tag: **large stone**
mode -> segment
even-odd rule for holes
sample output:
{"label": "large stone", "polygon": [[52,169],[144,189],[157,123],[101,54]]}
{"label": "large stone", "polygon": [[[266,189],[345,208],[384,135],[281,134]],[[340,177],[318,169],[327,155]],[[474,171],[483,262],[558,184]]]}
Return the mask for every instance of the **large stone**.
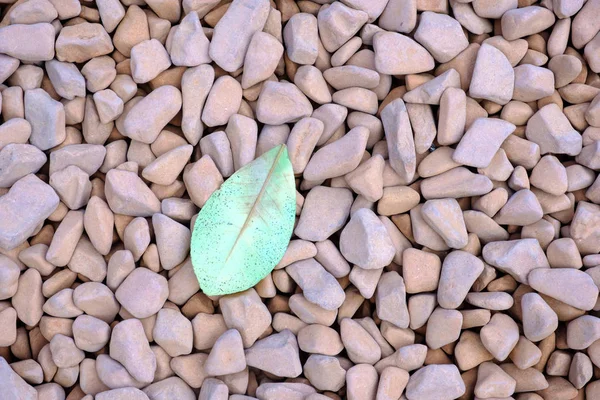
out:
{"label": "large stone", "polygon": [[536,143],[539,145],[541,154],[551,153],[558,154],[566,154],[574,156],[580,153],[582,148],[582,137],[573,127],[556,103],[551,103],[541,108],[528,120],[525,132],[527,139]]}
{"label": "large stone", "polygon": [[25,109],[25,118],[31,125],[31,130],[30,143],[42,150],[47,150],[58,145],[64,141],[66,137],[65,118],[65,112],[63,104],[51,98],[49,94],[42,89],[37,88],[25,91],[24,101]]}
{"label": "large stone", "polygon": [[548,261],[537,239],[526,238],[517,240],[491,242],[485,245],[482,253],[484,260],[488,263],[504,272],[509,274],[519,282],[528,284],[528,275],[532,270],[542,268],[549,268]]}
{"label": "large stone", "polygon": [[156,370],[156,358],[150,347],[147,339],[145,335],[143,326],[141,322],[135,318],[119,322],[113,329],[110,344],[110,357],[119,362],[126,368],[133,378],[141,382],[152,382],[154,378],[154,374]]}
{"label": "large stone", "polygon": [[395,248],[385,227],[373,211],[367,208],[361,208],[352,215],[351,219],[342,232],[340,236],[340,249],[343,256],[350,262],[355,264],[364,269],[380,269],[390,264],[395,254]]}
{"label": "large stone", "polygon": [[580,201],[577,205],[577,208],[570,225],[570,235],[577,245],[579,251],[582,255],[598,253],[600,250],[600,206],[589,202]]}
{"label": "large stone", "polygon": [[37,23],[35,24],[16,24],[0,27],[0,53],[13,57],[26,62],[35,62],[52,60],[54,56],[54,45],[55,31],[54,26],[48,23]]}
{"label": "large stone", "polygon": [[300,361],[298,345],[296,338],[291,331],[285,329],[279,333],[271,335],[258,341],[251,347],[245,351],[246,363],[250,366],[274,375],[281,377],[295,378],[302,373],[302,366]]}
{"label": "large stone", "polygon": [[478,168],[487,168],[504,141],[516,128],[514,124],[495,118],[477,118],[471,125],[462,137],[451,158],[456,162],[465,165]]}
{"label": "large stone", "polygon": [[51,187],[32,174],[19,179],[6,194],[0,198],[0,221],[4,221],[0,225],[0,248],[11,250],[22,243],[35,232],[38,227],[46,218],[52,214],[58,205],[59,199],[57,195]]}
{"label": "large stone", "polygon": [[113,51],[114,48],[110,37],[104,28],[101,24],[84,22],[79,24],[68,26],[62,28],[56,41],[56,57],[59,61],[63,61],[79,63],[84,62],[96,57],[108,54]]}
{"label": "large stone", "polygon": [[429,71],[434,68],[434,59],[425,48],[409,37],[393,32],[382,32],[375,35],[373,41],[373,47],[375,54],[375,68],[380,74],[399,75],[414,74]]}
{"label": "large stone", "polygon": [[257,32],[262,30],[268,18],[270,7],[268,0],[235,0],[229,7],[214,29],[209,51],[210,56],[215,63],[226,71],[232,72],[240,68],[243,64],[246,53],[253,35]]}
{"label": "large stone", "polygon": [[431,364],[416,371],[410,378],[406,390],[406,396],[408,400],[450,400],[455,399],[461,396],[465,393],[465,385],[460,375],[458,368],[454,365]]}
{"label": "large stone", "polygon": [[412,181],[414,177],[416,169],[416,155],[412,129],[405,103],[402,99],[396,99],[387,105],[381,112],[381,117],[387,142],[390,164],[394,171],[399,175],[403,182],[407,183]]}
{"label": "large stone", "polygon": [[579,309],[588,311],[594,308],[598,297],[599,291],[592,278],[584,272],[573,268],[542,268],[532,270],[528,276],[528,282],[531,287],[541,293]]}
{"label": "large stone", "polygon": [[106,179],[105,188],[107,201],[112,211],[117,214],[121,214],[139,217],[147,217],[160,212],[160,202],[155,195],[136,173],[128,171],[116,169],[112,169],[106,175]]}
{"label": "large stone", "polygon": [[38,400],[38,392],[24,380],[13,370],[4,357],[0,357],[0,392],[3,400]]}

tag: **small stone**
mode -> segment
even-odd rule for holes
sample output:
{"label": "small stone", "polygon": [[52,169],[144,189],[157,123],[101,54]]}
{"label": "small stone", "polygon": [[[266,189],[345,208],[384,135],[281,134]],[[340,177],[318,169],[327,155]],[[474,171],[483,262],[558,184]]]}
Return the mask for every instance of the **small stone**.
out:
{"label": "small stone", "polygon": [[598,289],[589,275],[579,270],[571,268],[538,268],[530,272],[528,276],[529,285],[539,292],[577,308],[584,310],[590,310],[595,306],[598,296]]}
{"label": "small stone", "polygon": [[572,126],[570,122],[554,102],[543,107],[530,118],[527,124],[526,133],[527,139],[537,143],[540,147],[541,154],[550,153],[576,155],[581,152],[582,141],[581,136]]}
{"label": "small stone", "polygon": [[120,130],[122,134],[132,139],[149,144],[155,141],[161,131],[181,109],[182,99],[180,91],[175,87],[168,85],[164,85],[154,90],[135,104],[128,112],[126,109],[120,118],[123,118],[123,129]]}
{"label": "small stone", "polygon": [[503,398],[511,396],[514,393],[516,385],[516,381],[508,374],[495,364],[491,362],[485,362],[478,367],[477,374],[477,381],[475,387],[475,395],[481,398]]}
{"label": "small stone", "polygon": [[309,101],[306,97],[295,85],[285,82],[280,82],[266,81],[263,85],[261,92],[259,96],[256,111],[256,118],[262,123],[272,125],[278,125],[299,120],[312,114],[313,109]]}
{"label": "small stone", "polygon": [[112,322],[119,309],[119,304],[116,300],[112,291],[106,286],[97,282],[87,282],[75,287],[73,294],[73,299],[75,306],[82,310],[87,314],[103,320],[105,322]]}
{"label": "small stone", "polygon": [[142,323],[136,319],[130,319],[119,322],[113,329],[110,344],[110,357],[119,362],[126,368],[133,378],[141,382],[152,382],[156,368],[156,358],[154,354],[151,350],[144,332]]}
{"label": "small stone", "polygon": [[145,393],[138,389],[133,387],[126,387],[122,388],[119,388],[102,392],[97,394],[95,398],[99,400],[124,400],[128,399],[135,400],[146,400],[149,398]]}
{"label": "small stone", "polygon": [[229,72],[233,72],[243,66],[245,56],[252,38],[255,33],[262,30],[268,18],[270,6],[267,0],[254,1],[250,0],[241,0],[234,3],[230,6],[214,28],[214,30],[209,51],[210,56],[218,66]]}
{"label": "small stone", "polygon": [[455,309],[464,301],[471,287],[475,281],[483,271],[484,265],[482,261],[469,253],[458,250],[450,253],[444,260],[441,272],[438,290],[438,301],[441,307],[449,309]]}
{"label": "small stone", "polygon": [[503,36],[507,40],[514,40],[543,31],[553,25],[555,20],[554,13],[546,8],[535,6],[529,6],[527,7],[517,8],[509,10],[502,15],[501,22]]}
{"label": "small stone", "polygon": [[85,80],[82,74],[73,63],[62,62],[55,60],[45,62],[45,67],[49,78],[55,90],[62,97],[71,100],[78,96],[81,97],[85,97]]}
{"label": "small stone", "polygon": [[54,151],[50,154],[50,175],[69,166],[73,165],[78,167],[90,176],[97,172],[105,159],[106,151],[105,147],[101,145],[89,144],[73,144],[62,147],[58,150]]}
{"label": "small stone", "polygon": [[215,343],[204,365],[205,372],[209,375],[223,375],[236,373],[246,369],[246,361],[243,354],[243,348],[242,339],[239,332],[235,329],[229,329],[220,336]]}
{"label": "small stone", "polygon": [[382,275],[377,286],[376,303],[378,316],[381,320],[388,321],[396,326],[400,328],[408,328],[410,318],[409,315],[406,300],[406,290],[404,286],[403,278],[393,271]]}
{"label": "small stone", "polygon": [[304,365],[304,374],[313,386],[320,390],[327,390],[336,391],[341,389],[345,385],[346,369],[342,368],[338,359],[334,357],[317,354],[311,354]]}
{"label": "small stone", "polygon": [[513,99],[525,102],[535,101],[551,95],[554,91],[555,82],[554,81],[554,75],[551,70],[529,64],[525,64],[514,68],[515,81],[514,86]]}
{"label": "small stone", "polygon": [[[570,349],[581,350],[586,349],[592,345],[596,341],[600,338],[600,319],[590,315],[583,315],[571,321],[567,324],[567,344]],[[590,356],[595,356],[596,352],[595,348],[590,350]]]}
{"label": "small stone", "polygon": [[160,202],[155,195],[138,176],[136,173],[117,169],[112,169],[106,175],[106,181],[105,188],[107,201],[111,209],[114,213],[134,216],[145,217],[150,216],[156,213],[160,212]]}
{"label": "small stone", "polygon": [[416,168],[416,156],[412,131],[406,107],[402,99],[396,99],[387,105],[381,112],[381,116],[387,142],[390,164],[394,171],[407,183],[412,181],[414,177]]}
{"label": "small stone", "polygon": [[248,89],[268,79],[275,71],[285,49],[278,39],[266,32],[256,32],[251,39],[244,61],[244,71],[241,83],[243,89]]}
{"label": "small stone", "polygon": [[96,92],[93,96],[95,104],[101,123],[105,124],[115,120],[123,113],[123,101],[115,92],[110,89],[104,89]]}
{"label": "small stone", "polygon": [[8,400],[33,400],[38,399],[38,394],[36,390],[22,379],[11,367],[3,357],[0,357],[0,382],[2,382],[2,395]]}
{"label": "small stone", "polygon": [[35,173],[46,163],[47,156],[33,145],[25,144],[15,144],[5,145],[0,151],[0,169],[2,172],[2,177],[0,177],[0,187],[9,188],[16,182],[27,175]]}
{"label": "small stone", "polygon": [[540,360],[542,356],[541,350],[533,343],[525,338],[526,337],[521,336],[517,344],[511,353],[509,357],[518,368],[522,369],[526,369],[535,366]]}
{"label": "small stone", "polygon": [[325,49],[329,52],[334,52],[355,35],[359,30],[368,20],[368,14],[363,11],[353,9],[348,7],[340,2],[336,2],[328,7],[320,9],[317,16],[318,20],[318,28],[321,41]]}
{"label": "small stone", "polygon": [[516,345],[519,339],[519,330],[517,325],[512,318],[504,314],[498,313],[493,315],[489,323],[482,327],[480,332],[481,340],[486,349],[498,360],[501,361],[505,360]]}
{"label": "small stone", "polygon": [[549,264],[543,251],[536,239],[522,239],[518,240],[491,242],[485,245],[483,249],[483,257],[486,262],[504,272],[509,274],[519,282],[528,284],[528,275],[533,269],[549,268]]}
{"label": "small stone", "polygon": [[25,109],[25,118],[31,125],[31,130],[30,143],[41,150],[47,150],[63,142],[66,138],[65,121],[65,113],[63,104],[53,99],[42,89],[33,89],[25,91],[24,99]]}
{"label": "small stone", "polygon": [[471,331],[465,330],[462,334],[459,341],[455,347],[455,351],[454,351],[458,366],[462,370],[468,370],[476,367],[482,363],[494,359],[494,356],[488,352],[482,342],[479,334]]}
{"label": "small stone", "polygon": [[340,307],[345,298],[343,290],[339,284],[331,274],[324,269],[322,265],[312,258],[305,260],[297,261],[286,267],[286,271],[303,291],[305,298],[325,309],[330,310],[335,310]]}
{"label": "small stone", "polygon": [[158,312],[155,324],[153,330],[153,337],[155,342],[160,346],[172,357],[176,357],[182,355],[192,353],[193,335],[192,325],[190,321],[182,315],[179,311],[171,309],[163,308]]}
{"label": "small stone", "polygon": [[318,48],[319,40],[317,24],[317,18],[311,14],[305,13],[297,13],[290,18],[283,29],[283,36],[287,54],[290,60],[298,64],[304,64],[311,65],[315,63],[318,55]]}
{"label": "small stone", "polygon": [[348,189],[340,188],[333,188],[322,186],[317,186],[310,190],[306,196],[299,220],[294,232],[301,239],[318,242],[323,241],[343,227],[350,213],[350,209],[353,200],[352,194]]}
{"label": "small stone", "polygon": [[468,239],[461,208],[455,199],[441,199],[437,200],[428,200],[422,207],[421,212],[425,220],[444,240],[450,248],[460,249],[467,245]]}
{"label": "small stone", "polygon": [[544,214],[541,206],[537,198],[533,192],[527,189],[522,189],[513,194],[502,208],[496,215],[494,219],[498,224],[507,225],[518,225],[523,226],[532,224],[540,220]]}
{"label": "small stone", "polygon": [[463,319],[462,314],[456,310],[447,310],[438,307],[433,312],[429,318],[427,325],[426,338],[427,346],[431,349],[438,349],[446,345],[454,342],[458,340],[460,336]]}
{"label": "small stone", "polygon": [[341,252],[348,261],[358,265],[362,268],[367,269],[379,269],[389,264],[392,260],[395,254],[395,249],[387,231],[381,222],[370,209],[361,209],[354,213],[351,219],[342,232],[340,238],[340,248]]}
{"label": "small stone", "polygon": [[183,400],[196,400],[196,395],[194,392],[186,382],[178,377],[170,377],[154,383],[145,387],[143,391],[149,399],[166,400],[170,395],[171,397]]}
{"label": "small stone", "polygon": [[137,268],[131,272],[119,287],[115,293],[115,295],[120,304],[136,318],[146,318],[158,312],[162,307],[168,296],[168,285],[167,281],[164,277],[145,268]]}
{"label": "small stone", "polygon": [[108,54],[113,51],[114,47],[108,34],[102,25],[94,23],[89,23],[85,22],[77,25],[66,26],[61,30],[56,41],[56,58],[60,61],[64,61],[78,63],[84,62],[96,57]]}
{"label": "small stone", "polygon": [[223,317],[228,328],[232,329],[236,329],[240,332],[243,342],[245,348],[252,346],[255,342],[264,332],[271,323],[272,318],[267,308],[262,302],[260,298],[254,289],[250,289],[246,291],[232,295],[223,296],[219,300],[219,304]]}
{"label": "small stone", "polygon": [[204,137],[200,141],[200,147],[203,154],[209,155],[214,162],[220,174],[224,177],[228,177],[232,175],[234,171],[233,158],[231,151],[231,146],[226,134],[224,131],[216,131],[209,135]]}
{"label": "small stone", "polygon": [[[0,28],[0,52],[8,56],[27,62],[35,62],[52,60],[54,56],[54,49],[55,29],[50,23],[35,23],[33,24],[13,24]],[[31,38],[36,38],[36,40],[28,40]]]}
{"label": "small stone", "polygon": [[439,365],[433,364],[424,367],[416,371],[410,378],[405,392],[407,399],[432,400],[453,399],[462,396],[465,392],[465,385],[456,366],[452,365]]}
{"label": "small stone", "polygon": [[298,335],[298,345],[301,350],[308,353],[323,354],[329,356],[334,356],[340,353],[343,349],[343,345],[338,332],[331,328],[318,324],[311,324],[313,325],[308,325],[299,330]]}
{"label": "small stone", "polygon": [[266,400],[275,400],[284,398],[288,398],[291,400],[304,399],[317,391],[311,386],[303,383],[282,382],[280,383],[264,383],[259,386],[256,391],[257,397]]}
{"label": "small stone", "polygon": [[298,346],[296,338],[290,330],[284,330],[279,333],[271,335],[258,341],[245,351],[246,362],[249,367],[253,367],[271,374],[281,377],[295,378],[302,373],[302,367],[300,362]]}
{"label": "small stone", "polygon": [[342,341],[350,359],[355,363],[375,364],[381,357],[381,351],[375,340],[372,337],[362,326],[355,321],[349,318],[344,318],[340,324]]}
{"label": "small stone", "polygon": [[203,30],[197,13],[189,13],[182,19],[180,24],[173,28],[172,36],[172,40],[167,42],[167,47],[172,63],[176,66],[182,66],[193,67],[202,64],[207,64],[212,61],[209,55],[209,49],[210,43]]}
{"label": "small stone", "polygon": [[84,352],[76,347],[75,343],[72,338],[56,333],[50,342],[50,349],[53,361],[58,368],[69,368],[78,365],[85,357]]}
{"label": "small stone", "polygon": [[152,218],[152,223],[155,233],[157,246],[161,264],[164,269],[170,270],[184,261],[189,253],[191,233],[187,227],[160,213],[155,213]]}
{"label": "small stone", "polygon": [[367,364],[359,364],[348,369],[346,376],[346,380],[347,400],[372,399],[376,396],[378,376],[376,369],[372,366]]}
{"label": "small stone", "polygon": [[53,173],[50,177],[50,184],[59,196],[61,200],[65,205],[72,210],[78,209],[86,205],[89,199],[92,187],[89,177],[83,170],[76,166],[72,165],[60,171]]}
{"label": "small stone", "polygon": [[406,93],[403,98],[406,103],[439,105],[443,92],[448,88],[460,88],[460,74],[454,69],[450,69],[442,74],[420,85]]}
{"label": "small stone", "polygon": [[515,129],[514,125],[499,119],[485,118],[477,118],[462,138],[452,156],[454,161],[461,164],[479,168],[485,168],[491,163],[492,159],[504,141]]}
{"label": "small stone", "polygon": [[547,249],[547,255],[549,263],[552,268],[571,268],[580,269],[583,265],[583,263],[576,244],[574,240],[570,238],[560,238],[551,242]]}
{"label": "small stone", "polygon": [[106,202],[99,197],[93,195],[88,202],[84,216],[84,227],[92,244],[100,254],[106,255],[111,251],[112,244],[114,221],[114,216]]}
{"label": "small stone", "polygon": [[95,352],[100,350],[109,342],[111,330],[107,323],[99,319],[89,315],[79,315],[73,323],[73,335],[75,343],[79,349],[89,352]]}
{"label": "small stone", "polygon": [[209,127],[224,125],[228,122],[230,117],[238,112],[242,99],[242,90],[241,85],[230,76],[226,75],[216,79],[207,97],[202,114],[202,122]]}
{"label": "small stone", "polygon": [[17,291],[18,287],[18,282],[20,274],[20,269],[18,265],[12,260],[8,257],[0,254],[0,300],[8,299],[15,295]]}
{"label": "small stone", "polygon": [[425,72],[434,68],[434,59],[426,49],[409,37],[393,32],[382,32],[375,35],[373,41],[373,47],[375,54],[375,68],[380,74],[399,75],[412,74]]}

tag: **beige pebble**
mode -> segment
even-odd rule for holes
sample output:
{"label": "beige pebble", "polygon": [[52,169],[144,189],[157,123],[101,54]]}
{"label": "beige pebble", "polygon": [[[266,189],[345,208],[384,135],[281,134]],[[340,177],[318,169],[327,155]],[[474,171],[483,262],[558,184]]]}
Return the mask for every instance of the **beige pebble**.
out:
{"label": "beige pebble", "polygon": [[105,186],[107,201],[112,211],[119,214],[138,216],[149,216],[160,211],[160,203],[156,196],[136,174],[128,171],[115,169],[108,172],[106,178],[106,186]]}
{"label": "beige pebble", "polygon": [[462,396],[465,391],[465,385],[460,376],[457,366],[451,365],[431,364],[416,371],[410,378],[406,390],[407,398],[411,398],[427,400],[439,399],[441,395],[448,398],[454,398]]}
{"label": "beige pebble", "polygon": [[[352,194],[348,189],[340,188],[332,188],[321,186],[317,186],[309,191],[306,197],[298,223],[295,229],[295,233],[300,239],[315,241],[322,241],[327,239],[334,233],[343,227],[349,215],[352,202]],[[327,214],[327,218],[322,217]]]}
{"label": "beige pebble", "polygon": [[512,40],[540,32],[551,26],[555,20],[554,14],[549,10],[545,8],[537,6],[531,6],[509,10],[502,15],[501,21],[503,36],[508,40]]}
{"label": "beige pebble", "polygon": [[[115,293],[116,299],[131,313],[138,318],[146,318],[156,313],[163,305],[168,295],[168,285],[165,278],[145,268],[137,268],[131,272],[119,287]],[[143,286],[140,282],[144,282]]]}
{"label": "beige pebble", "polygon": [[440,305],[445,308],[452,309],[457,308],[465,299],[470,288],[480,274],[483,270],[483,262],[474,256],[463,251],[452,251],[444,260],[441,271],[438,290],[438,301]]}
{"label": "beige pebble", "polygon": [[588,310],[594,307],[598,294],[597,288],[589,276],[583,272],[572,268],[542,268],[531,271],[528,276],[528,280],[531,287],[540,292],[574,307],[584,310]]}
{"label": "beige pebble", "polygon": [[403,98],[406,103],[412,103],[438,105],[440,102],[441,97],[445,90],[450,87],[456,88],[460,88],[460,74],[454,69],[450,69],[442,74],[420,85],[406,93]]}
{"label": "beige pebble", "polygon": [[460,249],[467,245],[467,233],[460,207],[457,201],[453,199],[439,199],[437,200],[428,200],[423,206],[421,210],[424,219],[444,240],[450,248]]}
{"label": "beige pebble", "polygon": [[[365,269],[379,269],[389,264],[393,258],[395,251],[390,237],[385,228],[373,212],[367,209],[361,209],[354,213],[351,219],[342,232],[340,238],[340,251],[347,260]],[[379,243],[372,248],[371,243]],[[365,246],[368,242],[369,246]],[[377,252],[373,252],[376,248]]]}
{"label": "beige pebble", "polygon": [[228,8],[224,15],[219,21],[215,27],[211,42],[209,53],[211,58],[220,67],[229,72],[235,71],[243,65],[245,56],[252,38],[255,33],[263,29],[269,14],[269,2],[265,0],[254,2],[247,0],[238,1]]}
{"label": "beige pebble", "polygon": [[271,323],[272,318],[266,307],[262,302],[254,289],[249,289],[247,291],[233,295],[224,296],[218,301],[227,327],[231,329],[235,328],[240,332],[244,344],[244,348],[250,347],[263,333]]}
{"label": "beige pebble", "polygon": [[427,199],[432,199],[450,197],[457,198],[487,194],[492,190],[492,183],[488,178],[482,175],[472,173],[467,169],[463,167],[459,167],[430,178],[424,179],[421,184],[421,194]]}
{"label": "beige pebble", "polygon": [[501,361],[507,358],[510,353],[517,344],[519,337],[518,327],[512,318],[504,314],[498,313],[493,316],[488,324],[481,328],[481,340],[486,349],[497,359]]}
{"label": "beige pebble", "polygon": [[121,132],[132,139],[150,144],[157,138],[161,131],[174,116],[178,113],[181,108],[182,101],[181,92],[176,88],[169,85],[165,85],[154,90],[135,104],[128,112],[126,111],[122,114],[123,122],[123,129]]}
{"label": "beige pebble", "polygon": [[325,49],[329,52],[334,52],[355,35],[359,30],[368,20],[368,14],[363,11],[358,10],[348,7],[340,2],[335,2],[330,6],[325,8],[321,8],[317,16],[319,33],[322,42]]}
{"label": "beige pebble", "polygon": [[142,323],[136,319],[130,319],[119,322],[113,329],[110,344],[110,356],[124,366],[133,378],[141,382],[152,382],[156,366],[156,358],[154,354],[151,350],[143,330]]}
{"label": "beige pebble", "polygon": [[340,365],[340,361],[334,357],[317,354],[311,354],[308,358],[304,366],[304,374],[313,386],[320,390],[329,390],[336,391],[343,387],[345,383],[346,374],[346,370]]}
{"label": "beige pebble", "polygon": [[528,275],[532,270],[536,269],[548,268],[549,266],[547,259],[537,240],[533,239],[522,239],[503,242],[492,242],[485,245],[483,249],[483,256],[485,261],[504,272],[508,273],[519,282],[528,284]]}
{"label": "beige pebble", "polygon": [[56,41],[56,56],[59,61],[63,61],[79,63],[110,53],[114,48],[109,36],[103,26],[99,24],[86,22],[76,25],[63,27]]}
{"label": "beige pebble", "polygon": [[107,286],[97,282],[87,282],[74,289],[73,296],[74,305],[87,314],[103,320],[105,322],[112,322],[119,309],[119,303],[117,302],[113,293]]}
{"label": "beige pebble", "polygon": [[427,50],[412,39],[406,36],[393,32],[383,32],[375,35],[373,41],[373,46],[375,54],[375,65],[377,72],[384,74],[399,75],[419,73],[431,70],[434,66],[434,62],[433,58]]}
{"label": "beige pebble", "polygon": [[468,46],[468,41],[462,31],[460,24],[454,19],[446,15],[426,11],[421,14],[421,19],[418,27],[415,33],[415,39],[426,48],[439,63],[443,63],[449,61],[457,55]]}
{"label": "beige pebble", "polygon": [[491,362],[485,362],[478,367],[477,374],[477,381],[475,387],[475,395],[481,398],[485,398],[496,397],[496,398],[509,397],[514,393],[516,385],[516,381],[508,374],[495,364]]}
{"label": "beige pebble", "polygon": [[416,156],[412,132],[406,107],[402,99],[396,99],[384,108],[381,116],[388,145],[390,163],[395,172],[403,179],[410,183],[414,177],[416,166]]}
{"label": "beige pebble", "polygon": [[472,78],[469,89],[469,94],[475,98],[480,98],[493,101],[499,104],[506,104],[513,98],[514,76],[514,72],[508,60],[501,50],[487,43],[483,43],[478,52]]}

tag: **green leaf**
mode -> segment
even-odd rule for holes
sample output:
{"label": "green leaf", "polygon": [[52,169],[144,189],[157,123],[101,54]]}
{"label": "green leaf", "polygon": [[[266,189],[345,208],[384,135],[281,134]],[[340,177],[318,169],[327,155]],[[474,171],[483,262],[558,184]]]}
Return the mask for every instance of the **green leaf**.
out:
{"label": "green leaf", "polygon": [[274,266],[281,260],[287,248],[294,226],[296,203],[295,181],[292,167],[285,144],[280,145],[243,167],[230,177],[208,200],[197,217],[191,241],[191,260],[201,288],[208,295],[222,295],[243,291],[255,285],[273,270]]}

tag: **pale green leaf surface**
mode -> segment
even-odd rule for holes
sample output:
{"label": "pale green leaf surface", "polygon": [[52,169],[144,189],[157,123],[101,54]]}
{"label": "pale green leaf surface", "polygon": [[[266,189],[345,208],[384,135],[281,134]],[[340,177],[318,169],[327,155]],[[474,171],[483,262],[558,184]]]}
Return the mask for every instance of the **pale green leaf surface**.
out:
{"label": "pale green leaf surface", "polygon": [[201,289],[208,295],[222,295],[243,291],[255,285],[266,276],[283,257],[293,231],[296,205],[296,194],[293,170],[285,145],[280,145],[243,167],[230,177],[209,199],[201,210],[196,220],[191,241],[191,258]]}

